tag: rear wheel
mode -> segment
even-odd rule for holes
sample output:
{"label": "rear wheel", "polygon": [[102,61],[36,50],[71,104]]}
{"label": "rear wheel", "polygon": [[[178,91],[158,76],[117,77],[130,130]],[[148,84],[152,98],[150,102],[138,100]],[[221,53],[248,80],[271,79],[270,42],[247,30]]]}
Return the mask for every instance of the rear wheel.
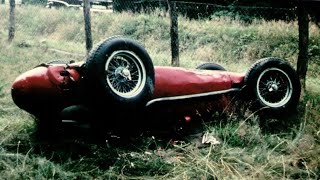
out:
{"label": "rear wheel", "polygon": [[293,112],[296,108],[298,104],[300,96],[301,88],[297,73],[290,64],[283,60],[278,58],[266,58],[260,60],[255,63],[247,73],[244,80],[246,86],[246,90],[251,99],[253,103],[250,107],[254,110],[260,110],[265,115],[277,117],[283,115],[287,116],[287,113]]}

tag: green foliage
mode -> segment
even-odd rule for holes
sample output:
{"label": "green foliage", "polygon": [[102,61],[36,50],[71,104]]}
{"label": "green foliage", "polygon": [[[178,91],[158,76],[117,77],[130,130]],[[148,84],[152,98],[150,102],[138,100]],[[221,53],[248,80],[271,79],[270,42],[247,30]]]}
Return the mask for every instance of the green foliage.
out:
{"label": "green foliage", "polygon": [[122,32],[122,34],[126,36],[130,36],[136,39],[145,39],[151,36],[157,36],[158,40],[168,39],[169,37],[169,33],[163,30],[167,29],[167,31],[170,27],[169,28],[169,23],[168,21],[161,18],[151,18],[150,19],[148,15],[138,15],[136,21],[132,21],[132,19],[127,19],[125,20],[120,28]]}

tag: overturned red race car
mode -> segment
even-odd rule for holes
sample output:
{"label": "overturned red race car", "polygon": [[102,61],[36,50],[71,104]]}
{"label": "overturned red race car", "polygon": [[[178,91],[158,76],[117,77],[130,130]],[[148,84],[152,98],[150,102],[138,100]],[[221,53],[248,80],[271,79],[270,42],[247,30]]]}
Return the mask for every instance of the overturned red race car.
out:
{"label": "overturned red race car", "polygon": [[[142,45],[130,38],[115,36],[101,42],[90,52],[87,60],[78,62],[53,61],[39,65],[16,78],[12,85],[12,98],[17,106],[35,116],[41,123],[50,124],[55,124],[67,119],[77,121],[76,116],[69,116],[81,111],[89,112],[90,116],[86,116],[86,121],[104,123],[106,129],[118,124],[117,128],[129,127],[135,128],[131,125],[156,126],[155,119],[161,118],[160,124],[181,118],[190,122],[198,116],[209,111],[223,110],[233,102],[236,97],[246,101],[252,110],[257,110],[276,117],[290,112],[296,109],[300,95],[300,83],[296,72],[288,62],[279,58],[271,57],[259,60],[245,73],[229,72],[219,65],[214,63],[206,63],[192,69],[164,66],[154,66],[150,56]],[[81,115],[80,119],[85,118]]]}

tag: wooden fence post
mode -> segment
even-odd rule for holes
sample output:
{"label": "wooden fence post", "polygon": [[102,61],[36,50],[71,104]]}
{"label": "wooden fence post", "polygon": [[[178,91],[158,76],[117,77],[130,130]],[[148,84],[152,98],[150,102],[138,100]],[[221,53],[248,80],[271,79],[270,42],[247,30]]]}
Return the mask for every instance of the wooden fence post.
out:
{"label": "wooden fence post", "polygon": [[169,0],[167,0],[169,9],[170,19],[170,31],[171,43],[171,47],[172,63],[171,61],[172,66],[179,66],[179,44],[178,27],[178,15],[176,9],[176,3]]}
{"label": "wooden fence post", "polygon": [[301,0],[298,7],[298,15],[299,35],[299,52],[297,64],[297,73],[298,73],[301,84],[302,89],[302,93],[303,95],[306,87],[306,75],[308,67],[308,54],[309,34],[309,21],[308,14],[305,7],[302,3]]}
{"label": "wooden fence post", "polygon": [[84,0],[83,9],[84,16],[85,28],[85,34],[86,44],[87,56],[92,48],[92,41],[91,24],[90,7],[90,0]]}
{"label": "wooden fence post", "polygon": [[9,2],[10,6],[9,21],[9,29],[8,38],[8,42],[11,43],[14,38],[15,34],[15,0],[10,0]]}

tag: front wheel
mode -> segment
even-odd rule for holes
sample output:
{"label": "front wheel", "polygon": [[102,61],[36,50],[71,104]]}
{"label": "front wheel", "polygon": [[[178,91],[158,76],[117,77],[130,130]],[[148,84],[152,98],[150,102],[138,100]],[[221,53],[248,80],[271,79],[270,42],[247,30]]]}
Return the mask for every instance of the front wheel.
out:
{"label": "front wheel", "polygon": [[271,116],[278,117],[282,115],[287,115],[296,109],[299,101],[301,89],[300,82],[298,76],[296,72],[291,65],[282,59],[272,57],[259,60],[250,68],[246,75],[244,79],[247,91],[250,96],[253,103],[250,107],[254,110],[260,110],[265,114]]}

